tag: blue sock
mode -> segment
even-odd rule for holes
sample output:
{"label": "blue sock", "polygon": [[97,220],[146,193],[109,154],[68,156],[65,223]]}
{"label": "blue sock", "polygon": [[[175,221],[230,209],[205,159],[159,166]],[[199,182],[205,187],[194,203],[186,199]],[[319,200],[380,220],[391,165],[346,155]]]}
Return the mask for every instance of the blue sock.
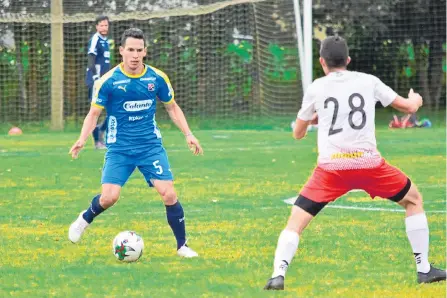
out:
{"label": "blue sock", "polygon": [[99,199],[101,195],[99,193],[98,195],[94,197],[88,209],[84,212],[83,217],[89,224],[93,221],[93,219],[105,210],[100,204]]}
{"label": "blue sock", "polygon": [[166,206],[166,210],[167,220],[172,230],[177,241],[177,250],[186,243],[185,221],[183,208],[178,200],[174,205]]}

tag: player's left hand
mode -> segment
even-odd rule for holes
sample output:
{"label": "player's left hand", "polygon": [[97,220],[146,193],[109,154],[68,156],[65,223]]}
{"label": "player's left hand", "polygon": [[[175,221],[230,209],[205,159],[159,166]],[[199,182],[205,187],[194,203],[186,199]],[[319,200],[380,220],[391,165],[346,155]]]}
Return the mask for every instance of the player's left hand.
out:
{"label": "player's left hand", "polygon": [[310,122],[311,125],[317,125],[318,123],[318,114],[316,113],[315,112]]}
{"label": "player's left hand", "polygon": [[194,135],[189,135],[187,136],[186,137],[186,141],[190,149],[193,153],[195,155],[199,155],[199,154],[203,155],[203,150],[199,142],[195,137]]}
{"label": "player's left hand", "polygon": [[76,159],[78,157],[79,153],[83,148],[85,144],[86,143],[81,140],[77,140],[73,146],[71,148],[69,152],[69,154],[71,154],[73,159]]}

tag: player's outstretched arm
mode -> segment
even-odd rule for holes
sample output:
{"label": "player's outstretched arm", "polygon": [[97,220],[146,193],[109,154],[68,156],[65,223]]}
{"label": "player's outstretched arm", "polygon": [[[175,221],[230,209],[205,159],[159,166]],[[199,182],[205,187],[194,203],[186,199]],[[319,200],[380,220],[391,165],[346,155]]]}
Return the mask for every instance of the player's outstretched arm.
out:
{"label": "player's outstretched arm", "polygon": [[398,96],[396,98],[391,104],[392,107],[397,110],[405,113],[410,114],[416,113],[423,103],[423,100],[420,94],[414,92],[411,88],[408,95],[408,99]]}
{"label": "player's outstretched arm", "polygon": [[196,155],[203,154],[203,150],[199,142],[192,133],[182,110],[175,101],[168,103],[164,105],[171,119],[178,128],[182,131],[185,136],[187,144],[195,156]]}
{"label": "player's outstretched arm", "polygon": [[307,129],[310,124],[318,124],[318,116],[315,112],[311,120],[309,121],[302,120],[299,118],[296,119],[296,123],[295,123],[293,131],[293,135],[295,139],[300,139],[304,138],[307,132]]}
{"label": "player's outstretched arm", "polygon": [[72,158],[77,158],[79,153],[85,145],[86,141],[90,135],[93,131],[97,124],[97,121],[103,109],[92,105],[89,112],[85,118],[79,139],[77,140],[71,148],[69,152],[72,156]]}

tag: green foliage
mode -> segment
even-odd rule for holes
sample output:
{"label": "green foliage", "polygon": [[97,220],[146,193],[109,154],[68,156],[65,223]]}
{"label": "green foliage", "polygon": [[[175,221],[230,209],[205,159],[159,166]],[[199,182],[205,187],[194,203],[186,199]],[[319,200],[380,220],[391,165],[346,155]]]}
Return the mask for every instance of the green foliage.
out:
{"label": "green foliage", "polygon": [[232,43],[227,46],[227,53],[231,54],[233,53],[244,63],[250,63],[252,62],[253,54],[253,46],[251,42],[243,40],[239,43]]}
{"label": "green foliage", "polygon": [[270,55],[268,59],[268,67],[266,67],[265,72],[270,80],[275,81],[294,82],[297,78],[297,63],[291,63],[291,61],[298,61],[298,55],[296,47],[287,47],[274,43],[268,46],[269,53]]}
{"label": "green foliage", "polygon": [[252,78],[250,72],[250,68],[245,67],[247,64],[251,64],[253,59],[253,46],[251,42],[247,41],[242,41],[238,44],[232,43],[228,45],[224,54],[229,60],[230,75],[238,78],[237,83],[228,84],[227,91],[232,98],[242,95],[245,101],[249,101],[251,98],[250,96],[252,92]]}

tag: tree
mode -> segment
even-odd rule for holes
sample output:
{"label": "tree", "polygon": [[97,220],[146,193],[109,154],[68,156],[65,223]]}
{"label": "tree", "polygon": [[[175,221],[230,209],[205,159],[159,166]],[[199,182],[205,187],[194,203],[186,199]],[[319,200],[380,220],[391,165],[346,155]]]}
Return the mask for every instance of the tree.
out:
{"label": "tree", "polygon": [[423,96],[426,104],[438,108],[443,99],[441,95],[444,73],[442,68],[443,44],[445,42],[446,0],[379,0],[371,1],[343,0],[320,0],[314,2],[314,23],[326,29],[328,34],[339,33],[348,39],[355,69],[373,73],[387,80],[395,89],[404,83],[398,78],[408,61],[408,56],[402,56],[402,47],[414,46],[416,65],[414,70],[415,76],[410,75],[409,80],[421,88],[420,92]]}

